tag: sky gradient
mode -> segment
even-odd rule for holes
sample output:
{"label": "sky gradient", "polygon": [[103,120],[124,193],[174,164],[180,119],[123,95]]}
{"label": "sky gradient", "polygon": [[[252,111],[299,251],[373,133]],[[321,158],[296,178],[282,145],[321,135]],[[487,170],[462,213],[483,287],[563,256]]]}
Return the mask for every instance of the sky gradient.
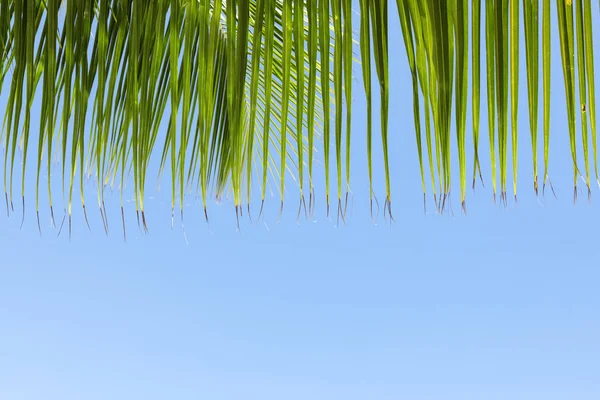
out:
{"label": "sky gradient", "polygon": [[[244,400],[367,399],[462,400],[600,398],[600,250],[598,234],[600,190],[593,188],[591,205],[582,191],[577,205],[573,205],[572,180],[558,34],[553,20],[551,177],[559,199],[535,197],[533,192],[523,44],[521,58],[519,204],[509,199],[507,208],[492,203],[488,155],[486,108],[482,103],[482,143],[480,151],[486,186],[468,192],[466,217],[458,205],[458,167],[454,161],[454,214],[436,215],[430,199],[424,216],[413,124],[410,78],[394,6],[390,8],[391,74],[390,146],[395,223],[370,219],[365,144],[365,102],[360,79],[355,80],[352,188],[354,195],[346,227],[326,218],[323,196],[319,197],[314,221],[296,220],[298,189],[289,178],[284,215],[278,224],[279,201],[277,191],[268,200],[263,221],[251,224],[245,217],[238,232],[231,198],[209,206],[211,225],[206,225],[199,201],[191,196],[187,200],[185,238],[178,220],[170,230],[170,190],[150,191],[146,206],[150,233],[144,236],[136,226],[133,204],[129,202],[127,244],[122,239],[118,192],[110,194],[107,205],[111,234],[106,238],[97,209],[89,209],[91,232],[86,227],[79,209],[75,209],[72,240],[63,232],[60,238],[44,215],[40,237],[33,212],[28,212],[22,230],[20,209],[9,217],[0,216],[0,241],[4,256],[0,268],[0,398],[15,400],[178,399]],[[379,146],[376,140],[376,192],[383,200],[383,174]],[[95,181],[89,180],[87,191],[91,203],[94,199]],[[6,109],[7,83],[0,96],[0,110]],[[322,189],[322,164],[315,169]],[[600,29],[594,30],[595,44],[600,43]],[[594,12],[594,27],[600,26],[599,14]],[[471,135],[470,114],[466,131]]]}

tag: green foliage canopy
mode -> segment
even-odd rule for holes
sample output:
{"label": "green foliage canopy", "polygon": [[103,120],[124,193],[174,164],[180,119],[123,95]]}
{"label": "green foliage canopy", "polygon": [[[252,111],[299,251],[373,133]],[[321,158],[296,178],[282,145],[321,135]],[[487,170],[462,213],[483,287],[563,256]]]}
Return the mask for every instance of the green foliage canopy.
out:
{"label": "green foliage canopy", "polygon": [[[21,194],[24,208],[28,166],[36,164],[36,211],[39,219],[40,178],[45,168],[50,212],[54,216],[50,173],[53,159],[59,159],[69,221],[77,185],[85,214],[84,178],[94,175],[97,181],[97,203],[108,231],[104,201],[105,187],[120,185],[122,211],[125,182],[132,178],[136,213],[145,228],[144,199],[152,154],[160,154],[158,174],[169,173],[173,214],[178,201],[183,216],[183,199],[188,192],[200,193],[206,217],[209,197],[231,191],[237,214],[252,200],[253,180],[259,181],[262,211],[270,175],[275,177],[283,209],[287,170],[297,176],[301,207],[314,209],[313,166],[317,149],[323,148],[327,212],[330,206],[330,191],[337,197],[337,213],[344,215],[351,183],[351,137],[364,134],[351,126],[353,90],[365,90],[367,103],[366,147],[369,179],[373,181],[373,98],[379,96],[385,187],[385,210],[392,215],[388,140],[389,80],[388,58],[390,5],[398,14],[411,76],[416,140],[424,196],[429,183],[438,210],[443,211],[449,201],[452,173],[450,160],[455,145],[458,155],[461,205],[465,208],[467,182],[466,119],[470,110],[473,127],[473,186],[482,162],[480,153],[481,63],[485,63],[492,191],[505,203],[511,179],[513,195],[517,197],[517,132],[519,83],[526,80],[533,168],[533,186],[536,193],[549,183],[550,55],[552,43],[560,43],[575,191],[581,175],[589,191],[593,174],[598,180],[597,159],[592,0],[557,0],[553,9],[550,0],[489,0],[482,5],[480,0],[397,0],[395,4],[382,0],[264,0],[3,0],[0,4],[0,87],[9,90],[0,139],[4,146],[4,188],[8,211],[13,208],[17,148],[22,149]],[[540,57],[542,62],[543,175],[538,177],[538,128]],[[524,36],[527,76],[519,77],[520,35]],[[32,126],[32,108],[37,95],[41,98],[40,126]],[[560,35],[553,39],[549,33],[552,9],[556,11]],[[576,122],[579,118],[584,172],[579,170]],[[353,85],[353,68],[360,67],[363,85]],[[352,23],[353,6],[360,14],[357,38]],[[512,178],[508,176],[508,146],[512,146]],[[335,169],[337,186],[331,189],[330,169]],[[35,148],[35,159],[28,162],[29,146]],[[370,84],[375,75],[378,88]]]}

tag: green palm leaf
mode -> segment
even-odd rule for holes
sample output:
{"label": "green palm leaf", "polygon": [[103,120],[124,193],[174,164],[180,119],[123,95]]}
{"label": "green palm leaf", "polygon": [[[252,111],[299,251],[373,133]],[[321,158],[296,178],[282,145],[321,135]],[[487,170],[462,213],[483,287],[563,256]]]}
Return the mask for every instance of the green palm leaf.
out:
{"label": "green palm leaf", "polygon": [[[269,182],[278,188],[282,209],[289,175],[297,178],[300,195],[299,213],[304,204],[305,170],[308,176],[310,213],[314,212],[316,154],[321,145],[327,213],[330,206],[332,153],[335,157],[338,215],[345,218],[351,179],[351,143],[364,132],[352,126],[355,71],[359,68],[366,97],[366,151],[371,205],[374,198],[375,174],[381,172],[385,182],[384,212],[393,220],[391,206],[394,149],[389,148],[388,116],[395,106],[390,101],[388,8],[393,1],[359,0],[360,30],[354,38],[351,0],[67,0],[7,0],[0,3],[0,89],[6,87],[7,100],[0,139],[4,146],[4,187],[8,212],[14,208],[14,182],[20,175],[23,218],[27,177],[35,147],[35,206],[39,229],[42,175],[46,167],[49,209],[54,222],[54,204],[51,180],[52,160],[60,160],[63,197],[70,228],[74,194],[78,190],[86,223],[85,180],[96,175],[97,201],[105,232],[110,231],[103,193],[118,184],[124,228],[125,196],[133,195],[139,226],[146,231],[145,200],[148,175],[169,181],[172,213],[178,201],[182,220],[184,198],[199,193],[207,220],[210,197],[231,196],[239,219],[244,201],[250,211],[254,176],[258,176],[262,210]],[[544,173],[543,188],[549,181],[550,113],[550,54],[552,45],[560,45],[575,193],[578,175],[577,146],[582,147],[588,193],[593,170],[598,181],[594,54],[591,0],[556,0],[559,36],[551,40],[551,0],[523,0],[522,9],[519,0],[485,2],[483,11],[480,0],[439,1],[395,0],[411,79],[414,127],[423,196],[429,179],[438,211],[447,210],[451,203],[453,153],[457,153],[460,200],[465,210],[468,162],[473,158],[473,181],[480,172],[480,69],[485,63],[487,94],[487,120],[493,193],[506,202],[509,140],[512,148],[512,185],[516,198],[518,169],[518,137],[519,61],[525,52],[528,112],[532,150],[534,191],[538,193],[538,164],[539,60],[542,52]],[[383,170],[379,172],[373,159],[373,75],[378,80]],[[471,93],[473,155],[467,152],[467,110]],[[354,64],[353,42],[359,43],[361,64]],[[483,53],[480,34],[482,11],[485,32]],[[20,171],[15,168],[19,151],[23,155]],[[581,119],[581,135],[577,136],[577,113]],[[160,157],[156,172],[152,160],[155,154]],[[31,125],[39,112],[39,127]],[[518,44],[523,34],[524,50]]]}

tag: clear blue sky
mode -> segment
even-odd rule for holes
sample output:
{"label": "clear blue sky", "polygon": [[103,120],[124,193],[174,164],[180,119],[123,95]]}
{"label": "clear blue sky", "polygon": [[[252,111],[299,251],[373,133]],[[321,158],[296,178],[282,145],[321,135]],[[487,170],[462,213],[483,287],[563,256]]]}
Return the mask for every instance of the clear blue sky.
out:
{"label": "clear blue sky", "polygon": [[[325,219],[322,201],[317,208],[316,222],[295,221],[297,188],[289,181],[287,213],[277,225],[279,198],[270,198],[264,222],[252,226],[246,219],[237,233],[231,201],[211,205],[211,227],[205,225],[199,204],[189,206],[187,213],[187,245],[179,227],[170,231],[169,192],[151,193],[148,202],[150,233],[147,237],[137,232],[131,204],[128,219],[129,242],[122,243],[117,193],[108,204],[112,233],[105,238],[97,210],[90,209],[91,234],[77,213],[72,242],[51,229],[46,216],[43,224],[44,236],[40,239],[32,212],[20,231],[20,213],[0,218],[0,241],[3,254],[0,270],[0,398],[14,400],[179,399],[243,400],[368,399],[592,399],[600,398],[600,280],[598,230],[600,191],[595,187],[591,206],[582,191],[578,205],[572,203],[572,179],[557,31],[552,56],[553,77],[551,175],[559,197],[538,201],[533,194],[525,77],[522,73],[520,105],[520,199],[516,207],[511,200],[507,209],[493,204],[489,185],[468,193],[468,216],[461,215],[455,194],[455,216],[423,215],[413,126],[410,83],[395,8],[391,6],[391,143],[395,224],[372,224],[369,218],[364,132],[364,98],[359,80],[355,81],[353,171],[354,207],[346,228]],[[484,105],[481,148],[486,183],[490,184]],[[600,18],[594,12],[596,44],[600,43]],[[0,111],[6,108],[7,86],[0,97]],[[89,184],[88,198],[93,202],[95,182]],[[383,198],[382,179],[378,179],[378,195]]]}

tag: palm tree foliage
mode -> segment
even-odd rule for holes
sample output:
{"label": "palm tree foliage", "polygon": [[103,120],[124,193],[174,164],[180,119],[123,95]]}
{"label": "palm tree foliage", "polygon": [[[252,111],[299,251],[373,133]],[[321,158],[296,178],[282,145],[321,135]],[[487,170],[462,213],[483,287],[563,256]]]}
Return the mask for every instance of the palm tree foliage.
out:
{"label": "palm tree foliage", "polygon": [[[415,130],[423,193],[430,189],[440,211],[446,207],[452,185],[451,159],[454,147],[458,155],[461,205],[465,207],[469,163],[466,150],[467,114],[471,112],[473,141],[472,180],[481,175],[480,133],[482,62],[486,72],[489,155],[493,191],[505,202],[511,181],[513,194],[517,197],[517,163],[519,82],[526,80],[533,168],[533,188],[549,186],[550,55],[552,43],[560,43],[575,188],[582,173],[589,191],[592,177],[588,144],[592,143],[593,173],[598,180],[593,40],[590,0],[507,0],[406,0],[357,0],[258,0],[3,0],[0,4],[0,90],[4,83],[9,93],[0,136],[5,147],[4,176],[7,209],[13,207],[17,147],[22,149],[21,194],[24,203],[29,147],[35,148],[36,180],[36,210],[39,214],[40,177],[46,169],[49,206],[53,216],[53,198],[50,175],[52,160],[59,159],[69,217],[77,185],[85,214],[84,178],[96,175],[98,204],[106,230],[105,186],[119,184],[122,204],[125,181],[132,179],[137,214],[145,227],[144,204],[146,181],[153,154],[160,155],[158,174],[169,173],[173,211],[178,200],[183,215],[183,198],[188,192],[200,193],[205,213],[210,194],[232,193],[236,213],[242,213],[242,204],[250,205],[253,186],[260,188],[262,210],[270,174],[276,177],[283,209],[287,170],[297,176],[301,206],[312,211],[314,204],[313,166],[317,149],[323,151],[326,205],[329,212],[330,192],[337,197],[338,212],[343,215],[350,186],[350,147],[352,135],[363,135],[363,129],[351,129],[353,90],[365,90],[367,103],[366,145],[369,180],[373,182],[373,103],[378,96],[385,183],[385,208],[391,217],[391,189],[388,130],[390,80],[388,20],[398,15],[411,76]],[[538,145],[540,74],[540,57],[542,62],[543,175],[538,177]],[[580,118],[584,173],[579,170],[576,122]],[[37,96],[41,98],[40,127],[32,126],[32,107]],[[556,12],[560,35],[556,39],[550,36],[551,12]],[[527,75],[519,77],[519,57],[524,53]],[[363,85],[353,85],[353,72],[360,67]],[[360,27],[352,27],[352,13],[359,11]],[[330,169],[335,170],[337,187],[331,188]],[[513,176],[506,176],[511,160]],[[518,46],[522,35],[526,48]],[[374,75],[379,87],[371,86]]]}
{"label": "palm tree foliage", "polygon": [[[79,180],[81,202],[85,210],[84,178],[95,172],[98,184],[98,204],[104,219],[104,187],[118,182],[122,192],[129,175],[133,177],[136,210],[144,222],[144,195],[149,162],[156,146],[161,152],[159,172],[170,171],[173,210],[178,197],[181,201],[190,186],[199,192],[206,207],[210,190],[221,196],[228,186],[232,188],[237,209],[250,193],[251,173],[255,164],[264,164],[261,195],[264,202],[268,168],[280,175],[282,188],[288,161],[291,168],[302,166],[305,151],[309,157],[308,181],[312,188],[313,139],[323,120],[319,59],[331,50],[327,44],[316,45],[317,29],[310,33],[307,27],[317,21],[317,14],[291,2],[278,2],[266,0],[244,1],[119,0],[29,1],[2,1],[2,78],[6,77],[9,66],[13,67],[9,98],[3,125],[3,140],[6,148],[4,181],[7,203],[13,208],[13,177],[17,145],[23,148],[22,194],[24,199],[32,104],[38,85],[42,86],[41,120],[37,137],[37,170],[36,211],[39,207],[40,178],[43,160],[47,163],[49,207],[53,215],[53,198],[50,185],[51,161],[57,151],[62,163],[63,191],[67,192],[70,216],[75,186]],[[274,162],[273,149],[281,155],[280,165]],[[288,143],[296,145],[288,151]],[[159,135],[164,126],[166,135]]]}

